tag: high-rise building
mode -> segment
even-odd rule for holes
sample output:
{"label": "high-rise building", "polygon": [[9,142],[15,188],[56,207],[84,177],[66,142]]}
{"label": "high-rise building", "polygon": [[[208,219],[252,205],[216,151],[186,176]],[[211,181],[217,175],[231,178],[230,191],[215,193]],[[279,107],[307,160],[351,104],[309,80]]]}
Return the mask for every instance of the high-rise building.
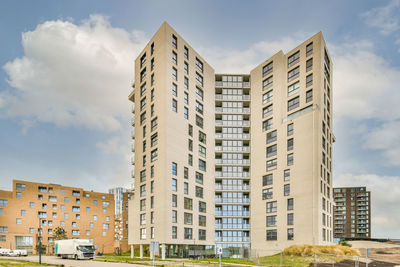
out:
{"label": "high-rise building", "polygon": [[165,22],[135,61],[135,88],[128,98],[134,103],[133,136],[135,195],[130,206],[129,231],[129,243],[142,245],[159,240],[163,256],[190,256],[213,246],[222,247],[224,256],[245,257],[254,249],[258,255],[265,255],[293,244],[328,244],[332,242],[333,195],[332,190],[332,144],[335,139],[332,132],[332,63],[322,34],[318,33],[286,54],[280,51],[246,74],[217,74],[198,53]]}
{"label": "high-rise building", "polygon": [[25,249],[31,253],[38,253],[38,238],[42,238],[42,244],[46,248],[44,252],[51,254],[54,250],[55,230],[59,227],[65,230],[67,239],[75,238],[91,240],[96,247],[98,252],[107,253],[112,253],[114,250],[114,196],[110,194],[90,191],[75,187],[68,187],[56,184],[47,184],[16,180],[13,180],[13,191],[0,191],[0,247],[14,249]]}
{"label": "high-rise building", "polygon": [[334,188],[334,198],[335,202],[334,213],[334,238],[343,239],[367,239],[371,238],[371,192],[366,190],[366,187],[343,187],[339,188]]}

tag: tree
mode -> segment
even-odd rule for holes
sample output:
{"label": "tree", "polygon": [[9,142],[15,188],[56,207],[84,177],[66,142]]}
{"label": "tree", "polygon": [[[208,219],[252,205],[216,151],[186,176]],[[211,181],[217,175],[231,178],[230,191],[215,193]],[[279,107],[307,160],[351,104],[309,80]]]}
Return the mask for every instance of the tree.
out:
{"label": "tree", "polygon": [[67,233],[64,228],[60,227],[59,227],[55,228],[55,229],[53,233],[53,236],[55,240],[60,240],[67,239],[67,237],[66,233]]}

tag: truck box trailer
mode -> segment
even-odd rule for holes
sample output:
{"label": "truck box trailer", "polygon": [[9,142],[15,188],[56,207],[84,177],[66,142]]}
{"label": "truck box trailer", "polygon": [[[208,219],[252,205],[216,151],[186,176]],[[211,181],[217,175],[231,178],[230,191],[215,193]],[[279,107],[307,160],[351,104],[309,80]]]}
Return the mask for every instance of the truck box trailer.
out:
{"label": "truck box trailer", "polygon": [[85,239],[70,239],[66,240],[56,240],[55,243],[55,255],[62,258],[73,258],[77,260],[80,259],[93,259],[95,255],[95,249],[93,245],[89,240]]}

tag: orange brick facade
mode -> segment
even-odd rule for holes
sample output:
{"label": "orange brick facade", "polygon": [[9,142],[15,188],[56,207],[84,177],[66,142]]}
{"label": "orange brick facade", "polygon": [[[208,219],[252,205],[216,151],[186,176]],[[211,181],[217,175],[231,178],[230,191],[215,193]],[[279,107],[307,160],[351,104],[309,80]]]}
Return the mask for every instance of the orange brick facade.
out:
{"label": "orange brick facade", "polygon": [[65,228],[68,239],[75,238],[92,240],[98,252],[111,253],[114,251],[114,195],[112,194],[87,191],[81,188],[67,187],[55,184],[46,184],[15,180],[13,180],[13,191],[0,191],[0,248],[25,249],[32,253],[36,253],[38,237],[39,219],[41,220],[42,238],[42,242],[46,249],[46,254],[52,254],[54,246],[54,232],[57,227]]}

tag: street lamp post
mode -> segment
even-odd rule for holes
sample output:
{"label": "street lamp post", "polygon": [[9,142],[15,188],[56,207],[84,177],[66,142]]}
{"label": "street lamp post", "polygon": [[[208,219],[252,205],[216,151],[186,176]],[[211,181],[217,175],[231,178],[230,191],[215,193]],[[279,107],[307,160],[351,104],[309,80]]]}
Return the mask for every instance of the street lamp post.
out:
{"label": "street lamp post", "polygon": [[39,264],[41,264],[41,260],[42,248],[42,244],[41,229],[41,219],[39,214],[39,226],[38,230],[39,244]]}

